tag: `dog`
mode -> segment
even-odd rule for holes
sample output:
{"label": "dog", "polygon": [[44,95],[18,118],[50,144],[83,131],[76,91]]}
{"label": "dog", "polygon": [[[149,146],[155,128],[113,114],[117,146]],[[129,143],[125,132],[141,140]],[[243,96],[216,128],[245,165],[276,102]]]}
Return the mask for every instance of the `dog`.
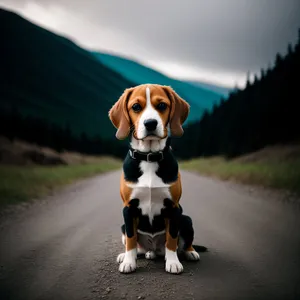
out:
{"label": "dog", "polygon": [[179,203],[182,192],[181,180],[177,162],[170,147],[170,136],[179,137],[183,134],[182,126],[188,116],[191,106],[175,92],[171,87],[154,84],[143,84],[135,87],[126,89],[119,99],[109,111],[109,117],[112,123],[117,130],[116,137],[121,140],[126,139],[130,134],[131,138],[129,150],[123,164],[123,170],[120,182],[120,194],[124,204],[123,211],[124,224],[122,228],[122,241],[125,246],[125,252],[120,254],[117,259],[120,273],[130,273],[136,270],[137,265],[136,261],[138,255],[144,255],[148,259],[153,259],[159,256],[165,256],[165,270],[170,273],[178,274],[183,272],[183,267],[178,257],[178,252],[182,252],[188,260],[198,261],[200,256],[193,246],[194,232],[191,218],[183,214],[182,208]]}

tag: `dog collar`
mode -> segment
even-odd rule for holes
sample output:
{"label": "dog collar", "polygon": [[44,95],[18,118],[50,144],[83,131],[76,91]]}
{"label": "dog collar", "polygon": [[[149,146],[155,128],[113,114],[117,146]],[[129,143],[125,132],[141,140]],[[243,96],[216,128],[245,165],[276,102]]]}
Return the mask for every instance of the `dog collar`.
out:
{"label": "dog collar", "polygon": [[131,157],[131,158],[142,161],[153,162],[158,162],[163,160],[164,158],[164,151],[152,152],[141,152],[137,150],[133,149],[129,149],[129,154]]}
{"label": "dog collar", "polygon": [[163,150],[155,152],[142,152],[132,148],[133,147],[130,147],[129,152],[130,157],[133,159],[142,161],[153,162],[159,162],[163,160],[168,151],[170,151],[170,139],[168,138],[166,143],[166,147]]}

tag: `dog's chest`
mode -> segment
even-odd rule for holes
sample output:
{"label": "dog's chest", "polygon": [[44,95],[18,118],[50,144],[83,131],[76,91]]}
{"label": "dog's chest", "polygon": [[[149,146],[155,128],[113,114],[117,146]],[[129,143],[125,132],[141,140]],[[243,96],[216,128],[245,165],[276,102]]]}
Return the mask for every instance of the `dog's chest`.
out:
{"label": "dog's chest", "polygon": [[152,162],[148,162],[142,161],[139,166],[142,174],[138,179],[137,183],[131,184],[130,185],[132,188],[131,199],[139,199],[139,207],[143,215],[147,215],[149,217],[149,221],[152,222],[154,216],[161,214],[161,209],[164,208],[164,198],[170,198],[170,194],[169,190],[170,184],[164,183],[160,177],[156,173],[159,167],[158,163]]}

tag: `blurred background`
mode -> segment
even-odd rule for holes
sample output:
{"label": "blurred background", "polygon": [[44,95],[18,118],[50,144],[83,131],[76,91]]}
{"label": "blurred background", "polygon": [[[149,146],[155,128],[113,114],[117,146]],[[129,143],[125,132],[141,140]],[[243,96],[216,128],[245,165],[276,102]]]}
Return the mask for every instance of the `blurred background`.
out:
{"label": "blurred background", "polygon": [[[154,1],[91,1],[47,0],[43,1],[15,0],[2,0],[0,14],[1,37],[0,110],[0,157],[2,177],[21,176],[30,166],[45,165],[87,165],[85,170],[78,171],[78,177],[88,174],[93,174],[104,168],[119,167],[118,161],[126,154],[128,141],[119,142],[115,137],[115,130],[108,117],[108,111],[126,88],[145,83],[155,83],[172,86],[178,94],[191,104],[191,112],[185,125],[185,135],[180,139],[174,139],[172,143],[175,155],[183,161],[182,167],[227,179],[233,178],[247,182],[294,190],[298,189],[300,176],[298,171],[300,150],[299,110],[300,6],[297,0],[282,1],[278,0],[250,1],[239,0],[187,1]],[[25,192],[30,195],[25,196],[9,186],[10,181],[1,187],[6,203],[8,198],[16,199],[38,195],[37,191]],[[16,171],[12,166],[27,166]],[[63,173],[61,181],[71,176]],[[101,166],[96,167],[99,158]]]}

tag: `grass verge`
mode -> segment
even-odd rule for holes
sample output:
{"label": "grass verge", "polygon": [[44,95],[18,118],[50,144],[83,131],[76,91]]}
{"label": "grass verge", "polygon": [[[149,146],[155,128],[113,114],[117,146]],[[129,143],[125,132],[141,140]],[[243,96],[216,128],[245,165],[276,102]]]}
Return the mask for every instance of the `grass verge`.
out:
{"label": "grass verge", "polygon": [[5,165],[0,166],[0,209],[2,209],[9,204],[14,204],[44,196],[48,194],[55,189],[71,183],[77,180],[112,170],[122,167],[120,161],[110,158],[103,157],[92,163],[82,164],[78,164],[63,166],[3,166]]}
{"label": "grass verge", "polygon": [[254,162],[241,162],[237,160],[226,160],[220,157],[213,158],[201,158],[183,162],[180,164],[182,169],[196,171],[204,175],[215,177],[225,180],[233,180],[238,182],[263,186],[272,188],[289,190],[295,192],[300,196],[300,158],[289,161],[276,161]]}

